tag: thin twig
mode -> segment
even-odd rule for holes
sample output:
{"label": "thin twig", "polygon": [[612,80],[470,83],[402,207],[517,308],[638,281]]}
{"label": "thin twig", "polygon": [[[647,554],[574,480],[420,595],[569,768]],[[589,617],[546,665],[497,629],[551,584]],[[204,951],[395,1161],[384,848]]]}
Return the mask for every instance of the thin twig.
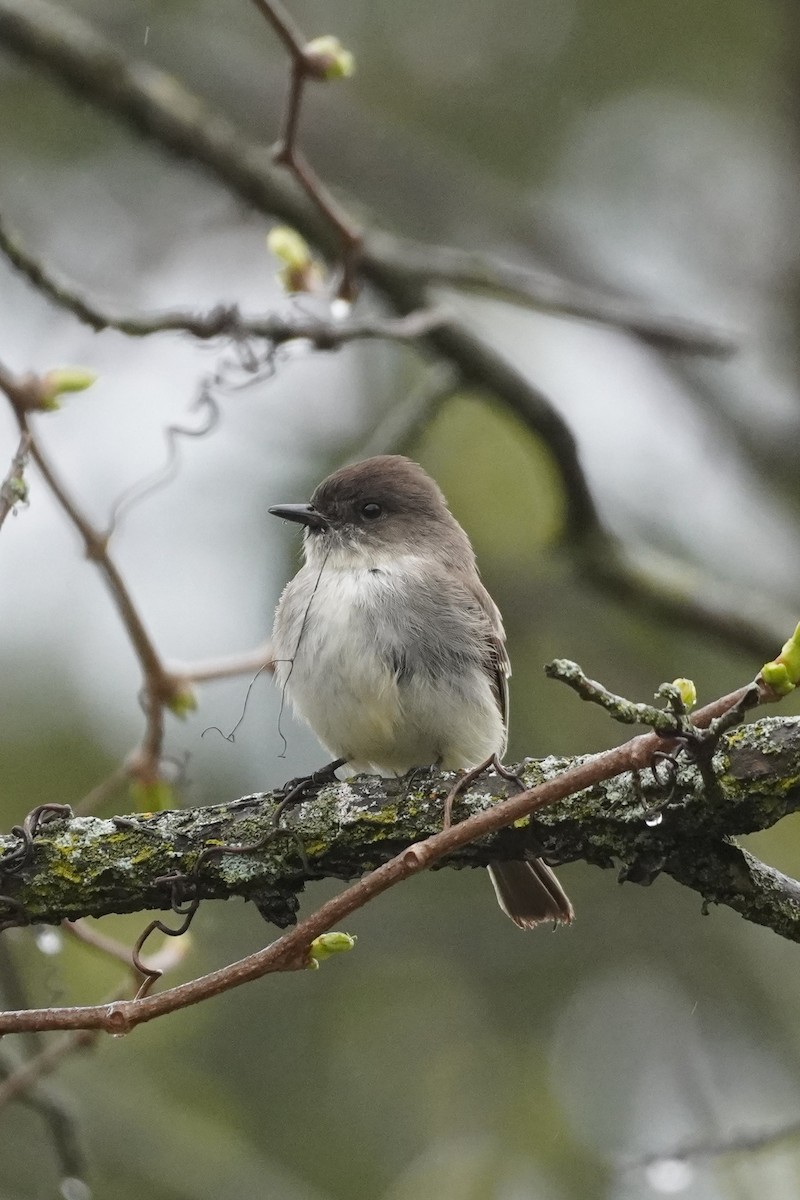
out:
{"label": "thin twig", "polygon": [[408,393],[389,407],[381,416],[378,422],[358,444],[351,457],[354,461],[382,454],[407,454],[444,403],[457,391],[461,378],[458,372],[444,362],[436,361],[427,366],[420,380]]}
{"label": "thin twig", "polygon": [[112,329],[131,337],[144,337],[165,333],[186,333],[200,340],[226,338],[238,341],[254,338],[263,339],[276,346],[297,340],[307,340],[316,350],[329,351],[359,340],[415,341],[451,317],[442,306],[411,312],[399,317],[371,317],[343,320],[325,320],[321,316],[296,314],[286,317],[275,314],[248,317],[242,314],[237,305],[220,305],[204,313],[179,310],[135,316],[116,315],[103,309],[58,278],[45,265],[24,249],[19,239],[8,231],[0,218],[0,250],[11,264],[40,292],[97,332]]}
{"label": "thin twig", "polygon": [[74,807],[74,811],[77,816],[92,814],[112,797],[116,790],[124,784],[131,776],[127,766],[123,764],[117,766],[102,780],[89,791]]}
{"label": "thin twig", "polygon": [[301,31],[287,10],[276,0],[253,0],[257,8],[270,24],[293,61],[302,61],[305,55],[305,39]]}
{"label": "thin twig", "polygon": [[[88,1172],[88,1165],[79,1135],[78,1123],[69,1103],[43,1083],[42,1076],[53,1070],[63,1056],[63,1053],[52,1054],[52,1043],[25,1060],[11,1064],[0,1087],[0,1106],[15,1098],[39,1114],[48,1127],[62,1177],[83,1179]],[[98,1034],[94,1031],[67,1034],[61,1041],[82,1044],[95,1039]],[[3,1048],[1,1061],[9,1057],[9,1047]],[[6,1070],[6,1063],[2,1062],[4,1074]]]}
{"label": "thin twig", "polygon": [[145,735],[138,756],[132,760],[131,770],[145,780],[156,778],[163,744],[164,722],[164,707],[175,697],[177,690],[175,682],[166,672],[127,586],[109,552],[107,535],[96,530],[72,498],[47,459],[29,425],[29,412],[37,407],[41,389],[40,381],[34,377],[19,380],[0,363],[0,387],[10,400],[22,435],[27,438],[30,455],[63,510],[81,537],[87,558],[97,566],[111,595],[140,664],[144,679],[143,705],[146,721]]}
{"label": "thin twig", "polygon": [[119,962],[135,975],[130,947],[121,942],[102,933],[82,919],[66,920],[62,923],[62,929],[77,940],[102,954]]}
{"label": "thin twig", "polygon": [[272,670],[272,643],[265,643],[253,649],[238,654],[207,660],[203,660],[190,664],[170,663],[170,674],[191,683],[199,683],[213,681],[240,675],[244,675],[267,668]]}
{"label": "thin twig", "polygon": [[575,691],[582,700],[596,704],[603,708],[617,721],[624,724],[643,724],[664,734],[676,732],[676,714],[646,703],[634,702],[611,692],[603,685],[589,678],[576,663],[565,659],[557,659],[545,665],[544,670],[547,677],[564,683]]}
{"label": "thin twig", "polygon": [[30,434],[23,430],[17,450],[14,455],[8,472],[0,487],[0,527],[17,503],[24,502],[27,497],[27,489],[23,476],[30,446]]}
{"label": "thin twig", "polygon": [[674,1148],[661,1153],[624,1161],[622,1165],[627,1169],[643,1169],[665,1160],[689,1161],[714,1159],[737,1154],[748,1154],[765,1149],[785,1140],[796,1138],[800,1133],[800,1119],[796,1118],[783,1125],[747,1132],[742,1131],[725,1140],[715,1141],[704,1139],[683,1143]]}
{"label": "thin twig", "polygon": [[342,277],[337,293],[340,298],[353,302],[357,292],[355,276],[358,256],[363,242],[363,231],[320,179],[298,147],[299,122],[303,97],[307,83],[321,79],[317,62],[307,49],[306,39],[277,0],[254,0],[256,6],[278,35],[291,58],[289,85],[280,139],[273,152],[273,161],[290,172],[311,202],[336,233],[341,243]]}
{"label": "thin twig", "polygon": [[[339,242],[335,231],[317,207],[304,204],[280,172],[269,169],[257,144],[247,142],[233,126],[172,77],[150,63],[132,61],[83,19],[44,0],[0,0],[0,44],[51,72],[66,86],[182,157],[205,166],[226,188],[266,215],[291,224],[326,253],[334,256]],[[611,297],[485,256],[445,247],[430,247],[374,230],[367,237],[359,267],[366,277],[392,299],[397,285],[428,283],[435,279],[467,288],[471,276],[477,286],[495,291],[506,282],[522,301],[528,293],[533,304],[566,313],[572,303],[576,315],[641,333],[647,340],[691,353],[700,351],[705,343],[712,354],[730,350],[730,335],[680,317],[659,318],[631,299]],[[304,49],[302,35],[282,8],[279,12],[289,36],[278,29],[276,6],[256,2],[292,56]],[[424,273],[429,256],[434,272]]]}
{"label": "thin twig", "polygon": [[[88,1028],[73,1031],[47,1045],[23,1062],[0,1083],[0,1109],[11,1101],[25,1099],[42,1078],[54,1072],[64,1058],[91,1046],[102,1031]],[[138,986],[138,979],[132,962],[130,949],[122,944],[91,931],[82,923],[65,922],[65,928],[86,944],[123,964],[126,968],[126,976],[134,975],[134,984],[127,978],[109,995],[106,1004],[122,1001]],[[171,970],[184,958],[186,946],[163,946],[157,956],[161,973]]]}

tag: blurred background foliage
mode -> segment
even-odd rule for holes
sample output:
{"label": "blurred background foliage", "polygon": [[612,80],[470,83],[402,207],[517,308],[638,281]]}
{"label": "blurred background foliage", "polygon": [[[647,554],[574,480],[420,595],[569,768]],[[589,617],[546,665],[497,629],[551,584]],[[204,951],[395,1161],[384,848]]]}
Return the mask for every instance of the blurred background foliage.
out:
{"label": "blurred background foliage", "polygon": [[[0,1112],[0,1197],[182,1200],[268,1196],[288,1200],[607,1200],[678,1194],[692,1200],[799,1195],[800,1142],[791,1138],[758,1151],[672,1162],[686,1142],[719,1146],[800,1120],[800,964],[795,947],[723,910],[702,917],[698,897],[661,878],[649,889],[617,886],[613,873],[575,863],[560,872],[579,912],[574,928],[524,937],[497,913],[483,873],[435,873],[390,892],[352,920],[358,951],[313,973],[274,977],[69,1057],[47,1088],[71,1115],[84,1161],[65,1163],[40,1113],[17,1103]],[[316,89],[303,119],[303,143],[326,179],[347,191],[367,224],[485,251],[642,298],[642,304],[733,328],[741,348],[727,363],[655,354],[616,331],[459,296],[458,309],[541,387],[571,423],[603,518],[630,543],[708,570],[728,589],[732,609],[745,589],[791,612],[798,590],[797,135],[797,17],[790,4],[757,0],[639,4],[626,0],[495,0],[494,4],[307,0],[292,9],[309,36],[334,32],[357,54],[358,74],[346,85]],[[210,437],[182,444],[178,478],[128,512],[114,544],[124,573],[164,657],[189,661],[258,644],[299,549],[292,531],[265,516],[269,503],[305,499],[316,481],[362,446],[422,377],[414,350],[370,342],[330,355],[279,355],[275,375],[244,389],[221,389],[221,423]],[[565,497],[548,449],[484,395],[453,394],[408,449],[437,477],[474,541],[487,583],[505,615],[513,666],[510,756],[589,752],[622,737],[601,715],[542,678],[543,661],[568,655],[616,690],[646,700],[662,680],[689,674],[706,700],[749,679],[761,664],[731,644],[657,621],[592,589],[559,543]],[[285,309],[263,243],[269,224],[186,163],[171,159],[0,50],[0,208],[40,259],[115,312],[236,302],[248,310]],[[107,596],[43,485],[33,477],[30,506],[1,531],[2,821],[6,829],[41,801],[77,802],[137,741],[137,667]],[[17,372],[77,361],[100,371],[99,384],[38,425],[61,474],[99,524],[119,491],[164,461],[163,429],[186,418],[202,376],[218,368],[220,352],[175,336],[136,341],[90,331],[47,303],[0,261],[1,357]],[[170,70],[261,143],[277,134],[287,63],[266,26],[246,0],[71,0],[71,7],[132,56]],[[246,679],[206,687],[198,715],[170,727],[170,751],[185,762],[184,803],[211,803],[277,784],[320,763],[315,739],[284,717],[289,746],[282,758],[277,696],[262,677],[232,744],[212,730],[232,728],[243,708]],[[4,936],[4,1003],[91,1003],[119,985],[119,970],[84,948],[18,930]],[[203,906],[181,978],[227,963],[274,936],[246,905]],[[788,873],[800,873],[796,820],[751,840],[757,853]],[[0,463],[9,462],[17,440],[10,415],[0,412]],[[107,919],[102,928],[133,942],[145,918]],[[331,889],[316,885],[305,902],[314,905]]]}

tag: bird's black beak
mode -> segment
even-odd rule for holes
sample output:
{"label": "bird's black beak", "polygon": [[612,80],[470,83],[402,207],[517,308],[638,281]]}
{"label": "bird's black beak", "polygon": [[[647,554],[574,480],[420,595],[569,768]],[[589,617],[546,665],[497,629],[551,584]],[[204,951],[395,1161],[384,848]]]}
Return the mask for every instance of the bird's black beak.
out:
{"label": "bird's black beak", "polygon": [[329,521],[310,504],[287,504],[274,506],[269,508],[269,513],[283,519],[296,522],[304,525],[308,528],[321,531],[329,527]]}

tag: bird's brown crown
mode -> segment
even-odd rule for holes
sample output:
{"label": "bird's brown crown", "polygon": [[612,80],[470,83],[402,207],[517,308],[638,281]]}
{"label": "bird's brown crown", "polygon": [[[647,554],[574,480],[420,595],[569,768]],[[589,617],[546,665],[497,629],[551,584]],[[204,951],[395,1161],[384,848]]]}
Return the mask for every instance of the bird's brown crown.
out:
{"label": "bird's brown crown", "polygon": [[451,552],[456,551],[472,559],[472,551],[466,535],[448,509],[444,496],[437,484],[418,464],[403,456],[382,455],[341,468],[318,485],[311,499],[312,507],[328,520],[332,529],[349,530],[359,537],[368,537],[371,543],[403,544],[405,549],[413,549],[435,534],[444,557],[449,558]]}

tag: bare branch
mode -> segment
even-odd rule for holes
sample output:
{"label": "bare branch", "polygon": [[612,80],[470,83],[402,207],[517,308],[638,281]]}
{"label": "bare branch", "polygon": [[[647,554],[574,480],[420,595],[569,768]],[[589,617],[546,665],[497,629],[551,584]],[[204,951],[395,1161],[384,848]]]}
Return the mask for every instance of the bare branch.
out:
{"label": "bare branch", "polygon": [[[83,22],[42,0],[0,0],[0,41],[21,56],[46,67],[65,84],[172,151],[205,166],[224,186],[265,214],[285,220],[334,259],[339,251],[338,237],[316,207],[305,203],[269,164],[263,152],[240,137],[235,129],[170,78],[148,65],[131,63]],[[687,589],[684,563],[672,563],[672,578],[637,561],[602,526],[568,426],[549,400],[527,379],[460,322],[450,322],[428,334],[427,348],[450,363],[466,384],[494,396],[548,444],[561,473],[567,505],[566,534],[587,583],[690,628],[711,633],[728,644],[766,654],[783,624],[780,617],[748,615],[749,607],[740,596],[719,595],[699,576]],[[412,246],[377,232],[369,237],[360,258],[360,270],[399,313],[428,310],[428,289]],[[677,330],[667,322],[660,333],[652,326],[646,336],[667,343]],[[694,330],[701,342],[706,333]],[[423,260],[428,249],[419,247]],[[458,266],[450,259],[448,269]]]}
{"label": "bare branch", "polygon": [[130,764],[131,773],[148,782],[157,777],[163,742],[163,709],[174,701],[179,691],[177,684],[166,672],[129,591],[109,552],[107,535],[95,529],[69,494],[46,457],[30,427],[29,414],[42,406],[42,382],[34,375],[19,380],[0,363],[0,390],[4,391],[10,401],[22,434],[26,438],[31,457],[64,512],[81,538],[87,558],[96,564],[111,595],[140,664],[144,679],[144,708],[146,720],[146,730],[140,751]]}
{"label": "bare branch", "polygon": [[316,350],[329,351],[359,340],[415,341],[453,317],[441,306],[409,312],[399,317],[368,317],[344,320],[325,319],[317,314],[295,313],[288,317],[272,314],[248,317],[243,315],[236,305],[219,305],[205,314],[180,310],[134,316],[116,315],[106,311],[57,278],[48,268],[23,248],[19,239],[11,234],[0,219],[0,250],[16,270],[49,299],[97,332],[112,329],[131,337],[143,337],[163,333],[186,333],[200,340],[224,338],[240,342],[251,338],[263,339],[275,347],[297,340],[308,341]]}
{"label": "bare branch", "polygon": [[377,233],[369,235],[369,250],[422,284],[438,283],[457,289],[481,293],[537,310],[581,319],[617,328],[660,350],[724,358],[735,353],[739,340],[732,332],[683,317],[649,311],[640,302],[582,286],[549,273],[506,262],[496,257],[444,246],[424,245]]}
{"label": "bare branch", "polygon": [[30,436],[27,432],[23,432],[16,452],[13,458],[8,472],[0,487],[0,527],[17,503],[23,502],[27,497],[27,487],[23,477],[23,473],[30,448]]}
{"label": "bare branch", "polygon": [[88,1173],[88,1166],[78,1134],[77,1121],[69,1103],[44,1083],[44,1077],[57,1067],[66,1053],[90,1043],[97,1038],[97,1031],[80,1031],[63,1037],[56,1042],[45,1046],[29,1058],[11,1062],[8,1044],[4,1046],[0,1055],[0,1074],[6,1074],[0,1082],[0,1108],[13,1099],[23,1103],[42,1117],[48,1127],[62,1176],[82,1178]]}
{"label": "bare branch", "polygon": [[271,643],[266,643],[261,646],[239,654],[188,664],[171,663],[169,673],[188,682],[198,683],[212,681],[239,675],[245,675],[265,669],[272,669],[272,650]]}
{"label": "bare branch", "polygon": [[[244,140],[237,130],[174,80],[150,65],[131,62],[85,22],[42,0],[0,0],[0,43],[25,58],[45,67],[67,86],[167,148],[207,167],[222,184],[260,211],[291,224],[334,259],[339,247],[337,232],[316,205],[307,204],[268,162],[264,151]],[[396,304],[395,287],[438,282],[499,292],[546,309],[612,324],[655,344],[691,352],[725,353],[731,348],[729,335],[682,318],[659,317],[644,310],[637,312],[635,302],[597,294],[575,285],[460,250],[424,246],[377,231],[368,236],[359,265],[364,275]],[[258,6],[275,14],[275,5]]]}
{"label": "bare branch", "polygon": [[643,548],[633,549],[600,530],[592,530],[580,545],[576,556],[578,568],[587,585],[599,590],[659,621],[665,621],[682,630],[693,630],[764,660],[771,656],[774,646],[783,640],[785,630],[794,624],[797,616],[770,600],[764,591],[752,595],[741,588],[732,592],[729,583],[714,580],[693,564],[667,556],[655,557]]}
{"label": "bare branch", "polygon": [[254,0],[255,5],[271,24],[290,56],[290,80],[280,141],[273,151],[273,162],[287,168],[315,207],[336,233],[341,243],[343,272],[337,295],[343,299],[353,301],[357,293],[356,278],[357,261],[363,240],[362,231],[346,210],[326,187],[308,162],[298,146],[299,119],[305,89],[308,83],[326,79],[325,71],[289,15],[277,0]]}
{"label": "bare branch", "polygon": [[291,16],[285,8],[275,0],[254,0],[255,5],[270,24],[293,61],[302,61],[305,55],[305,44],[306,40]]}
{"label": "bare branch", "polygon": [[116,767],[103,779],[88,792],[74,808],[76,815],[85,815],[93,813],[110,799],[119,788],[129,780],[130,776],[127,766],[123,764]]}
{"label": "bare branch", "polygon": [[[50,1096],[41,1089],[41,1080],[56,1070],[65,1057],[90,1047],[98,1037],[99,1029],[81,1029],[66,1034],[19,1063],[0,1083],[0,1109],[13,1100],[21,1100],[42,1107],[63,1138],[66,1116]],[[138,979],[131,981],[131,975],[135,975],[128,948],[80,923],[67,922],[64,927],[78,939],[107,956],[121,962],[126,969],[126,977],[107,999],[106,1003],[124,1000],[138,985]],[[175,944],[162,948],[158,955],[161,973],[174,968],[184,956],[184,948]],[[67,1157],[67,1174],[84,1174],[83,1170],[75,1167],[76,1162],[83,1166],[81,1157],[74,1153]]]}
{"label": "bare branch", "polygon": [[[246,142],[230,124],[174,80],[148,64],[131,62],[85,22],[42,0],[0,0],[0,41],[11,50],[51,71],[66,85],[176,153],[205,165],[223,184],[265,214],[290,223],[334,259],[339,245],[338,232],[317,204],[306,205],[278,171],[271,170],[263,150]],[[559,279],[457,249],[425,246],[375,230],[368,235],[359,266],[374,285],[391,292],[393,282],[420,285],[435,282],[487,291],[540,308],[614,325],[656,346],[694,353],[726,354],[733,348],[729,334],[680,317],[658,317],[629,300],[600,294]],[[300,31],[292,27],[290,36],[281,39],[293,55],[304,53]],[[276,6],[261,2],[258,6],[276,29]],[[5,252],[13,259],[14,245],[6,236]],[[288,27],[288,14],[281,12],[283,23]]]}

